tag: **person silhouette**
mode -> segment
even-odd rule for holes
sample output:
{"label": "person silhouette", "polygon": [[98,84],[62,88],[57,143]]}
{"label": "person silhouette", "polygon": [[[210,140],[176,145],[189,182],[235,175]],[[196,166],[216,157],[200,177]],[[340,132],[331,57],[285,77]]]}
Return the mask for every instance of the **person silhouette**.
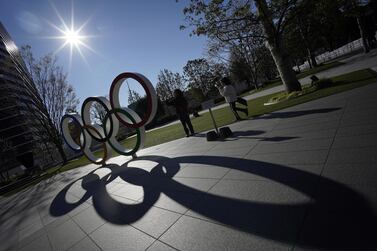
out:
{"label": "person silhouette", "polygon": [[174,98],[171,100],[169,100],[165,103],[170,106],[174,106],[176,110],[177,115],[183,127],[187,137],[191,136],[195,134],[189,115],[188,107],[188,103],[183,94],[183,92],[179,89],[175,89],[174,92]]}

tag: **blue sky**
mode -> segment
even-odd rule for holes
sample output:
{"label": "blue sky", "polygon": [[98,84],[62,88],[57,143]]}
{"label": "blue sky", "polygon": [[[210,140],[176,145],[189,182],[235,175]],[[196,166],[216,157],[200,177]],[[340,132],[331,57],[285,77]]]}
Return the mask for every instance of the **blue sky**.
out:
{"label": "blue sky", "polygon": [[[165,68],[178,72],[182,72],[182,68],[188,60],[203,57],[205,50],[206,40],[202,37],[190,37],[188,30],[182,31],[178,27],[185,22],[182,10],[188,1],[162,0],[108,0],[53,1],[43,0],[0,0],[0,20],[6,28],[18,46],[30,44],[34,53],[38,57],[57,50],[65,41],[46,38],[61,35],[59,31],[50,26],[49,22],[61,27],[61,23],[52,5],[56,7],[68,26],[71,26],[71,10],[73,5],[74,13],[74,21],[76,29],[87,20],[89,21],[80,34],[93,36],[84,41],[97,52],[95,53],[81,46],[82,51],[88,64],[81,58],[78,52],[74,51],[71,66],[69,62],[69,45],[58,52],[59,64],[63,66],[68,75],[69,83],[73,85],[81,102],[88,96],[104,95],[108,93],[110,85],[114,77],[120,73],[126,71],[139,72],[148,77],[155,86],[159,71]],[[126,94],[126,87],[122,86],[122,95]]]}

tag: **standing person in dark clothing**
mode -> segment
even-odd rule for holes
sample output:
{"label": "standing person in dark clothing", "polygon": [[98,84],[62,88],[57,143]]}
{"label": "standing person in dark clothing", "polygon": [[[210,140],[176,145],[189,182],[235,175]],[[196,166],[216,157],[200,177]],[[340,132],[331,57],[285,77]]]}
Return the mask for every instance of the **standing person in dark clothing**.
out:
{"label": "standing person in dark clothing", "polygon": [[185,131],[187,137],[194,135],[194,130],[190,120],[188,109],[188,103],[186,99],[185,99],[182,91],[178,89],[177,89],[175,90],[174,91],[174,99],[169,101],[167,101],[167,105],[174,106],[176,110],[177,115],[180,120]]}

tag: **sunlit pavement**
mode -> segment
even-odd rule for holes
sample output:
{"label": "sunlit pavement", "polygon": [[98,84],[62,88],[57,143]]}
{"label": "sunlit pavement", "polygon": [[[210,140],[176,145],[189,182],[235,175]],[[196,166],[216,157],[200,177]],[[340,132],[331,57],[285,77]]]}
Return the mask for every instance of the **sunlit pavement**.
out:
{"label": "sunlit pavement", "polygon": [[66,250],[206,250],[266,250],[377,249],[377,114],[376,103],[377,83],[368,86],[300,105],[251,120],[247,120],[231,125],[235,137],[223,141],[207,142],[203,134],[177,140],[140,151],[138,160],[133,161],[126,157],[111,158],[106,167],[90,165],[64,173],[9,198],[1,198],[1,222],[0,228],[1,250]]}

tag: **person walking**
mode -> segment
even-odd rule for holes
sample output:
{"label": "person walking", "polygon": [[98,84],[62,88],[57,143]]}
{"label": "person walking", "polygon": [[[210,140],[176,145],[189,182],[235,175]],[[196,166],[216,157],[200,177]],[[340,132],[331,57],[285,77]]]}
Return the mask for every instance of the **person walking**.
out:
{"label": "person walking", "polygon": [[168,106],[174,106],[176,110],[177,115],[180,120],[185,132],[187,137],[191,136],[195,134],[189,115],[188,107],[188,103],[184,96],[182,91],[179,89],[175,89],[174,92],[174,99],[166,102]]}
{"label": "person walking", "polygon": [[[232,85],[230,79],[226,77],[225,77],[221,79],[221,84],[222,82],[223,86],[216,85],[220,93],[225,99],[227,103],[229,103],[231,109],[235,116],[237,120],[241,120],[241,118],[238,113],[238,111],[244,112],[246,116],[248,116],[247,101],[241,98],[237,97],[237,94],[235,89]],[[241,108],[237,107],[236,102],[240,103],[245,106],[247,107],[245,108]]]}

